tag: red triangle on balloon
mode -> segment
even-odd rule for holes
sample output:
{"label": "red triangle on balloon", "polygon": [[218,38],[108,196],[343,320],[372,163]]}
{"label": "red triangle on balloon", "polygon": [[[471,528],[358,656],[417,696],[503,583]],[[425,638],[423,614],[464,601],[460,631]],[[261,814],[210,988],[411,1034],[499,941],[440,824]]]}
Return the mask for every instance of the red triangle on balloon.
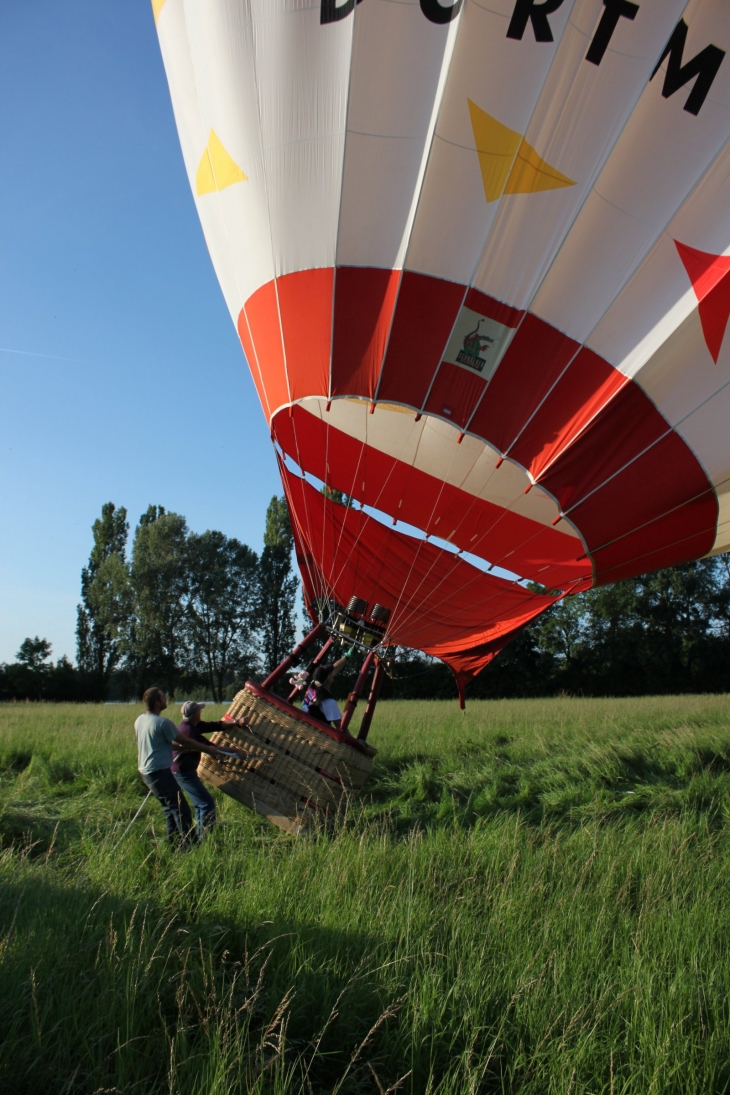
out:
{"label": "red triangle on balloon", "polygon": [[712,254],[692,248],[675,240],[675,245],[692,284],[699,303],[698,311],[706,343],[713,359],[717,363],[724,335],[730,315],[730,271],[730,256]]}

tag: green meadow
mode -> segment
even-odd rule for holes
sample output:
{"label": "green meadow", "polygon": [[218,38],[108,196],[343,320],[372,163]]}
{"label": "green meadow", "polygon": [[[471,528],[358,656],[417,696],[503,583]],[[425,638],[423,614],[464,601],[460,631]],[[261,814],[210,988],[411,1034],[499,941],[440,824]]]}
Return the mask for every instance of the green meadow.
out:
{"label": "green meadow", "polygon": [[122,835],[146,793],[135,771],[134,706],[3,704],[0,723],[0,1086],[13,1094],[267,1095],[357,1093],[575,1095],[706,1095],[730,1090],[730,696],[473,702],[462,716],[455,702],[381,703],[370,740],[380,749],[368,788],[330,826],[296,839],[219,794],[220,826],[203,846],[177,855],[165,845],[163,811],[151,800],[127,835]]}

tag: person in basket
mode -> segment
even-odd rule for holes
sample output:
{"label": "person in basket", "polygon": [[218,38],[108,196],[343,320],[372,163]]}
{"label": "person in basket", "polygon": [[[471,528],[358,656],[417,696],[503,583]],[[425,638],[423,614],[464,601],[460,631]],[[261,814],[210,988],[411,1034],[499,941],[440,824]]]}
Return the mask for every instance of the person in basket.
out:
{"label": "person in basket", "polygon": [[[218,731],[228,731],[233,724],[241,728],[247,724],[243,718],[232,720],[204,723],[201,718],[201,712],[206,705],[195,701],[187,701],[182,704],[181,711],[182,720],[178,727],[178,740],[172,744],[173,754],[172,772],[179,787],[191,800],[195,808],[197,837],[202,840],[206,832],[211,830],[216,820],[216,811],[215,802],[209,790],[205,787],[197,773],[201,752],[194,752],[179,744],[181,740],[199,745],[208,745],[203,735]],[[244,758],[244,753],[238,750],[231,751]]]}
{"label": "person in basket", "polygon": [[173,759],[172,747],[173,741],[182,751],[203,752],[224,760],[228,754],[202,738],[196,739],[181,734],[170,719],[162,717],[161,712],[167,708],[167,697],[161,688],[152,687],[146,690],[142,698],[145,706],[145,713],[139,716],[134,724],[138,755],[138,769],[145,784],[161,804],[165,815],[168,839],[173,846],[186,847],[196,839],[189,806],[171,770]]}
{"label": "person in basket", "polygon": [[349,659],[346,654],[333,663],[321,664],[300,673],[291,681],[301,689],[306,688],[301,709],[317,719],[339,729],[342,716],[338,705],[329,689],[336,676]]}

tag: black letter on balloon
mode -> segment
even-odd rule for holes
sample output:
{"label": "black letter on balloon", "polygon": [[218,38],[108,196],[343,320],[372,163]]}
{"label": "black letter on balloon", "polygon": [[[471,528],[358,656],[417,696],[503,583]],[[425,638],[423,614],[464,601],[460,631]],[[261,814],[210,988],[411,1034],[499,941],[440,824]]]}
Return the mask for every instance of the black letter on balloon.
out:
{"label": "black letter on balloon", "polygon": [[536,42],[550,42],[554,40],[547,16],[557,10],[562,4],[564,0],[517,0],[507,32],[507,38],[522,40],[528,21],[531,21]]}
{"label": "black letter on balloon", "polygon": [[462,0],[452,0],[451,6],[442,6],[438,0],[420,0],[420,6],[423,14],[430,22],[437,24],[446,24],[456,17],[461,9],[462,5]]}
{"label": "black letter on balloon", "polygon": [[336,0],[321,0],[320,17],[320,25],[336,22],[348,16],[354,11],[356,4],[361,2],[361,0],[347,0],[339,6]]}
{"label": "black letter on balloon", "polygon": [[605,8],[585,58],[588,61],[596,65],[600,65],[620,18],[623,17],[633,21],[639,9],[639,5],[628,0],[603,0]]}
{"label": "black letter on balloon", "polygon": [[668,98],[692,79],[697,78],[684,106],[684,110],[694,115],[698,114],[705,100],[725,55],[725,51],[714,45],[709,45],[688,62],[682,66],[682,57],[688,30],[687,24],[681,19],[672,34],[650,78],[653,79],[665,58],[669,58],[661,96]]}

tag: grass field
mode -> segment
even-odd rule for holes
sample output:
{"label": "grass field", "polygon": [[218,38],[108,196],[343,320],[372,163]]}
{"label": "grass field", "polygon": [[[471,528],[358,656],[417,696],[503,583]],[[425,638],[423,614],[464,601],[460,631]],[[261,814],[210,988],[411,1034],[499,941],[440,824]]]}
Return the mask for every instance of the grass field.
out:
{"label": "grass field", "polygon": [[382,703],[371,738],[380,750],[368,791],[331,829],[293,839],[221,795],[221,824],[204,846],[176,856],[165,846],[162,810],[152,801],[127,836],[115,847],[145,794],[136,774],[132,730],[136,707],[3,705],[0,728],[0,1085],[16,1094],[162,1093],[188,1095],[399,1092],[459,1095],[478,1092],[634,1095],[730,1092],[730,696],[637,699],[473,702],[463,717],[454,703]]}

